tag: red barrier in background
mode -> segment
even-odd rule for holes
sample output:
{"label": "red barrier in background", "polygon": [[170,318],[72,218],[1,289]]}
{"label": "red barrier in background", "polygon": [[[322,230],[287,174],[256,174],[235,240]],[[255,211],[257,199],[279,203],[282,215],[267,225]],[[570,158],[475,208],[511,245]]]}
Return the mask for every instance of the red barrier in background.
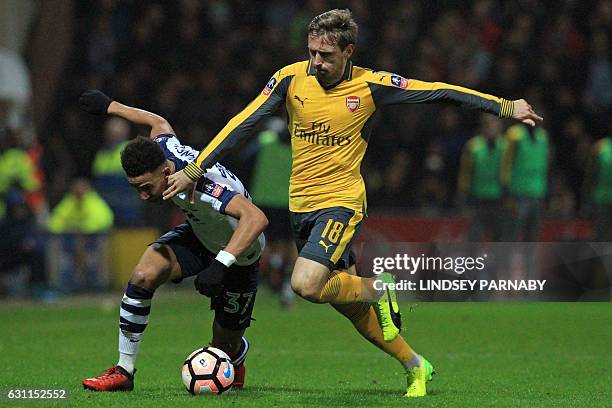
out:
{"label": "red barrier in background", "polygon": [[[360,235],[362,239],[366,241],[370,238],[380,237],[390,241],[419,242],[425,242],[433,240],[459,240],[466,236],[469,225],[469,219],[465,217],[432,217],[405,215],[371,214],[364,221]],[[542,242],[559,241],[588,240],[592,239],[592,223],[586,220],[576,219],[550,219],[543,221],[538,240]]]}
{"label": "red barrier in background", "polygon": [[[463,240],[467,234],[470,221],[468,217],[456,216],[440,217],[377,213],[370,213],[365,219],[356,240],[363,242],[372,239],[382,238],[387,241],[404,242],[425,242],[435,240]],[[580,219],[549,219],[542,222],[538,241],[542,242],[583,240],[587,241],[593,239],[593,230],[591,221]],[[184,222],[184,215],[177,209],[171,217],[171,225],[177,225]]]}

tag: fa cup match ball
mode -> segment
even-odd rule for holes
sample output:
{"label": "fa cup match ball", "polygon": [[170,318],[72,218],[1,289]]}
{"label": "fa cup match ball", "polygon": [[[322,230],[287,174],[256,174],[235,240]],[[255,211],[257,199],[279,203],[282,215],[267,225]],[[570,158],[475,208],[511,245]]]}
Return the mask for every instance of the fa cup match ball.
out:
{"label": "fa cup match ball", "polygon": [[188,356],[182,368],[182,379],[185,386],[192,395],[209,393],[216,394],[221,394],[230,389],[233,385],[235,372],[234,367],[228,355],[220,349],[212,347],[206,347],[195,350]]}

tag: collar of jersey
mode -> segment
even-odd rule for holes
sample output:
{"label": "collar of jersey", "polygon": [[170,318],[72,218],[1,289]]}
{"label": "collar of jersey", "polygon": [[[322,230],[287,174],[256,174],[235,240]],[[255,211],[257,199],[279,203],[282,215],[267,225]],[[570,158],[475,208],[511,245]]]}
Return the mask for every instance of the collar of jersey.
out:
{"label": "collar of jersey", "polygon": [[[332,89],[344,81],[350,81],[352,78],[352,68],[353,66],[352,61],[348,60],[343,74],[339,81],[327,87],[321,86],[326,90]],[[307,75],[312,76],[316,74],[315,70],[311,63],[311,60],[309,60],[307,70]]]}

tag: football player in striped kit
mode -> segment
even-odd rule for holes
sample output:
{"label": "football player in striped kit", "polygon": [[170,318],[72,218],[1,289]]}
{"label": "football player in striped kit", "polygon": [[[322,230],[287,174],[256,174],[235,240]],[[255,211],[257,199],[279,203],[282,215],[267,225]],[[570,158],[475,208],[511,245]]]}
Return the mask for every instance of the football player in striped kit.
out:
{"label": "football player in striped kit", "polygon": [[[133,390],[134,384],[135,362],[148,321],[154,291],[167,280],[177,283],[190,276],[196,276],[195,287],[202,294],[211,298],[211,307],[215,312],[211,345],[226,351],[236,368],[235,387],[243,387],[245,375],[244,361],[250,345],[243,335],[250,322],[257,289],[257,265],[266,241],[263,232],[268,222],[262,211],[253,204],[247,191],[238,178],[218,162],[209,168],[191,195],[179,194],[172,200],[186,216],[187,222],[172,229],[148,247],[135,267],[120,305],[119,344],[119,361],[99,376],[83,380],[84,388],[98,391]],[[113,101],[99,90],[85,92],[79,99],[80,108],[92,114],[108,114],[121,117],[133,123],[152,127],[149,138],[140,136],[130,141],[121,154],[121,161],[129,182],[137,191],[141,199],[150,202],[160,201],[167,186],[167,177],[180,170],[197,157],[198,151],[180,143],[169,123],[158,115]]]}

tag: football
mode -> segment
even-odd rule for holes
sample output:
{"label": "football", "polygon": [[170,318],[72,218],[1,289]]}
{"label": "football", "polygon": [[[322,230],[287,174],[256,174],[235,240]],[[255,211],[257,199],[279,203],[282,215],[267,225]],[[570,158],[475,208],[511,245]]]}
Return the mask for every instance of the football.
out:
{"label": "football", "polygon": [[219,395],[229,390],[233,386],[235,372],[234,367],[228,355],[220,349],[212,347],[205,347],[193,351],[187,358],[182,367],[182,379],[185,386],[192,395],[210,393]]}

